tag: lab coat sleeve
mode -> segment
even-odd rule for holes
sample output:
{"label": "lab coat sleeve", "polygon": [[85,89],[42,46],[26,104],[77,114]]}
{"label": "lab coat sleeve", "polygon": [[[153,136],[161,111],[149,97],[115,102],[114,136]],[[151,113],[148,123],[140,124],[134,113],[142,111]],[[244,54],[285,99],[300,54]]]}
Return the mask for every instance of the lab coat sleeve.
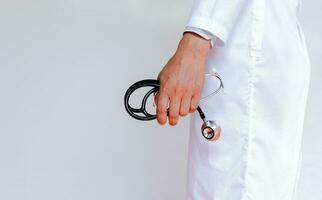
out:
{"label": "lab coat sleeve", "polygon": [[205,30],[209,32],[218,38],[220,43],[217,43],[222,46],[226,43],[232,30],[236,23],[238,23],[238,18],[241,11],[245,4],[246,4],[247,0],[194,0],[192,8],[188,22],[186,27],[193,27]]}
{"label": "lab coat sleeve", "polygon": [[192,32],[197,34],[205,39],[210,41],[211,45],[211,47],[213,47],[216,40],[216,37],[212,34],[209,32],[205,30],[193,27],[191,27],[187,26],[184,31],[185,32]]}

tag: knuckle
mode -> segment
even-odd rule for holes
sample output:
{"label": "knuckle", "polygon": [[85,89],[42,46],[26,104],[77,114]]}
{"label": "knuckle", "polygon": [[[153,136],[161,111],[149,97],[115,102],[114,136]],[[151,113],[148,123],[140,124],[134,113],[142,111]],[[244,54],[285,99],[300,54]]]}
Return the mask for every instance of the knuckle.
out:
{"label": "knuckle", "polygon": [[164,82],[167,78],[167,75],[166,70],[164,67],[159,73],[157,78],[160,82]]}
{"label": "knuckle", "polygon": [[161,88],[165,89],[163,90],[169,90],[167,89],[171,88],[171,86],[169,82],[170,81],[161,81],[160,84]]}
{"label": "knuckle", "polygon": [[169,96],[171,99],[175,99],[176,95],[177,97],[176,90],[174,89],[170,89],[166,92],[168,92]]}
{"label": "knuckle", "polygon": [[190,93],[191,89],[191,87],[190,87],[186,84],[179,86],[178,91],[180,94],[185,94]]}
{"label": "knuckle", "polygon": [[186,111],[180,111],[179,115],[180,113],[180,116],[184,116],[182,117],[187,116],[188,112]]}
{"label": "knuckle", "polygon": [[183,85],[179,84],[174,84],[169,86],[167,87],[169,87],[168,90],[169,94],[172,96],[178,97],[182,96],[186,91],[187,93],[187,87]]}
{"label": "knuckle", "polygon": [[183,92],[185,89],[186,91],[186,89],[185,85],[181,84],[179,84],[176,86],[176,90],[179,94],[179,92]]}
{"label": "knuckle", "polygon": [[180,116],[182,117],[186,117],[187,115],[187,113],[181,113]]}
{"label": "knuckle", "polygon": [[191,110],[188,112],[193,113],[197,110],[195,109],[189,109]]}
{"label": "knuckle", "polygon": [[168,86],[163,85],[163,87],[161,84],[159,89],[160,97],[162,95],[163,97],[166,93],[167,95],[169,90],[167,87]]}
{"label": "knuckle", "polygon": [[160,114],[164,114],[165,112],[165,110],[162,105],[158,105],[157,108],[157,113]]}
{"label": "knuckle", "polygon": [[201,94],[201,90],[199,89],[194,89],[193,94],[194,96],[198,98]]}
{"label": "knuckle", "polygon": [[197,106],[193,105],[191,105],[190,110],[190,112],[195,112],[197,108]]}
{"label": "knuckle", "polygon": [[171,84],[167,83],[168,84],[163,85],[163,88],[161,85],[160,90],[163,94],[168,94],[166,95],[171,96],[175,95],[175,89]]}
{"label": "knuckle", "polygon": [[197,87],[193,87],[195,88],[192,88],[192,91],[193,95],[198,96],[199,96],[201,92],[201,88]]}

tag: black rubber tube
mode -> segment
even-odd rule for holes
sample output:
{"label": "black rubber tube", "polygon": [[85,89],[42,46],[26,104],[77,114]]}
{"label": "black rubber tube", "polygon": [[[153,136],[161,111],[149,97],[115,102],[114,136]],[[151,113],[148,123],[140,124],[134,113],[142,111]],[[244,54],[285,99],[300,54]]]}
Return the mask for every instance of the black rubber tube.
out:
{"label": "black rubber tube", "polygon": [[[124,98],[124,104],[125,108],[129,115],[138,120],[145,121],[153,120],[156,119],[156,115],[149,114],[146,110],[146,104],[147,100],[151,94],[155,94],[159,89],[160,88],[160,84],[158,80],[150,79],[146,79],[137,82],[130,86],[126,92]],[[134,108],[129,105],[129,101],[130,97],[134,91],[138,89],[144,87],[152,87],[152,89],[148,91],[144,97],[143,97],[141,105],[141,108]],[[204,120],[205,116],[201,108],[198,105],[197,110],[201,118]],[[138,115],[139,113],[143,115],[145,116]],[[168,109],[167,112],[169,116],[169,114]]]}

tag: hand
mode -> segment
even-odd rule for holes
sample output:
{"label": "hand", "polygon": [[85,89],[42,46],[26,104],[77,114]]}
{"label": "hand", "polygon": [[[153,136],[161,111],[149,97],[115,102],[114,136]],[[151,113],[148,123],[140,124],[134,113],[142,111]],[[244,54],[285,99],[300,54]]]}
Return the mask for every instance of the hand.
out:
{"label": "hand", "polygon": [[[160,125],[164,125],[167,121],[167,116],[169,119],[169,124],[173,126],[177,124],[179,116],[185,116],[190,112],[194,112],[198,106],[204,81],[204,66],[207,58],[208,52],[211,46],[209,41],[194,33],[186,32],[183,36],[173,57],[167,63],[159,74],[158,79],[160,82],[160,90],[155,96],[157,115],[157,120]],[[167,115],[167,110],[169,107],[169,115]]]}

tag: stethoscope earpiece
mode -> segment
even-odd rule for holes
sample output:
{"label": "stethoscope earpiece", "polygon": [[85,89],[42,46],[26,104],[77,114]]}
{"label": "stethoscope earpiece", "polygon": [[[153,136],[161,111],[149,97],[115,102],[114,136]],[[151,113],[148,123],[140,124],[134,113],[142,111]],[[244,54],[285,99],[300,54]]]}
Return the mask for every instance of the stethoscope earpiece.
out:
{"label": "stethoscope earpiece", "polygon": [[[146,103],[149,96],[158,92],[160,85],[158,80],[148,79],[140,81],[135,83],[130,87],[128,89],[125,94],[124,99],[124,103],[126,110],[130,116],[136,119],[144,121],[152,120],[156,119],[156,115],[151,114],[146,111]],[[202,120],[203,120],[203,124],[201,128],[202,135],[209,141],[214,141],[219,139],[221,132],[221,127],[214,122],[216,121],[206,120],[205,116],[201,108],[198,105],[197,110]],[[143,87],[153,87],[146,94],[143,98],[141,105],[141,108],[134,108],[130,106],[129,101],[130,97],[134,91]],[[212,74],[204,74],[207,76],[214,76],[220,80],[220,86],[212,93],[200,99],[201,101],[217,93],[223,88],[223,84],[221,79],[216,72]]]}

